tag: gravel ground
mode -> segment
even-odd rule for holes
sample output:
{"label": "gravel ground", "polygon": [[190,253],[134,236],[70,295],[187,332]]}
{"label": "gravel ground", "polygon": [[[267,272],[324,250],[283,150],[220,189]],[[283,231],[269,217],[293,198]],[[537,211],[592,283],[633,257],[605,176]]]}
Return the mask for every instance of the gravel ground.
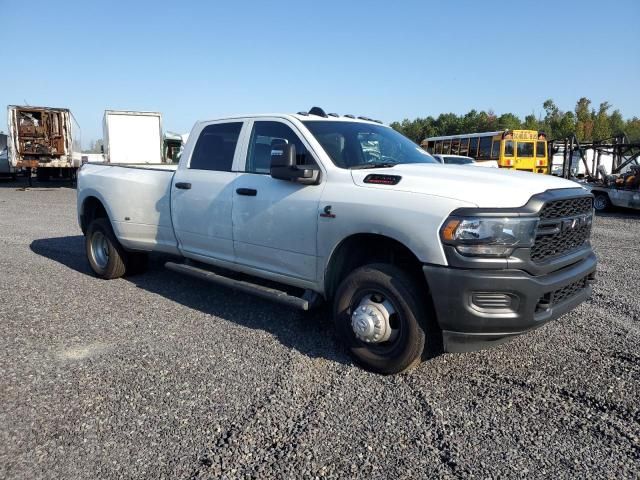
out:
{"label": "gravel ground", "polygon": [[0,185],[0,478],[420,478],[520,477],[543,478],[640,478],[640,327],[639,276],[640,215],[629,211],[597,216],[593,240],[599,256],[599,279],[592,299],[559,320],[493,350],[466,354],[445,354],[404,375],[386,378],[355,368],[334,338],[332,325],[323,312],[307,315],[261,300],[170,273],[162,268],[162,258],[155,258],[148,274],[109,282],[92,277],[84,256],[83,240],[75,218],[75,190],[58,186],[22,191],[7,183]]}

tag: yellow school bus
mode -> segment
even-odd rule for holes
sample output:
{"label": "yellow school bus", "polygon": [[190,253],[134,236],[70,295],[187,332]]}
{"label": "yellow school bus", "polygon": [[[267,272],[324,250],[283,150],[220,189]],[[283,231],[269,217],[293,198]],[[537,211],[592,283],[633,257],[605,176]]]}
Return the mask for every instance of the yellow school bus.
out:
{"label": "yellow school bus", "polygon": [[433,137],[425,139],[421,143],[422,148],[433,154],[443,154],[468,156],[473,158],[478,162],[496,160],[499,167],[539,173],[548,173],[547,141],[546,136],[543,132],[532,130],[504,130],[500,131],[457,135]]}

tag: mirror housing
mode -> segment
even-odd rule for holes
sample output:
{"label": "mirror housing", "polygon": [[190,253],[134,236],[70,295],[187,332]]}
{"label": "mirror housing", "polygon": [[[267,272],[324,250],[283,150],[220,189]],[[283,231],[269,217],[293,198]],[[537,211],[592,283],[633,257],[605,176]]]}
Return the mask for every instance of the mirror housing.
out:
{"label": "mirror housing", "polygon": [[296,149],[294,144],[277,144],[272,146],[271,151],[271,158],[270,173],[272,178],[283,180],[292,181],[307,185],[318,184],[320,171],[313,168],[304,168],[304,166],[297,166],[296,161]]}

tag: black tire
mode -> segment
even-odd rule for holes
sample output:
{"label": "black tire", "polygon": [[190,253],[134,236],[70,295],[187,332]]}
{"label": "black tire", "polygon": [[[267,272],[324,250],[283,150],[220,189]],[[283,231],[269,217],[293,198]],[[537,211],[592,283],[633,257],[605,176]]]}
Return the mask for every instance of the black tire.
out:
{"label": "black tire", "polygon": [[610,199],[606,193],[596,193],[595,196],[593,205],[595,210],[599,212],[603,212],[608,210],[611,206]]}
{"label": "black tire", "polygon": [[126,274],[126,268],[128,257],[127,253],[122,247],[114,235],[110,222],[107,218],[99,218],[92,221],[87,230],[85,237],[85,246],[87,258],[92,269],[98,277],[105,279],[113,279],[121,277]]}
{"label": "black tire", "polygon": [[[390,264],[370,264],[356,269],[345,278],[338,288],[334,300],[334,319],[338,335],[346,346],[354,361],[366,369],[380,374],[395,374],[408,370],[420,362],[426,344],[429,348],[438,342],[426,341],[427,335],[439,335],[437,328],[431,328],[435,322],[429,322],[427,318],[427,306],[424,300],[425,292],[418,282],[402,270]],[[354,309],[359,306],[361,300],[372,292],[381,295],[380,299],[388,300],[392,305],[395,313],[391,316],[398,331],[393,340],[377,344],[367,343],[357,337],[351,325],[351,319]]]}

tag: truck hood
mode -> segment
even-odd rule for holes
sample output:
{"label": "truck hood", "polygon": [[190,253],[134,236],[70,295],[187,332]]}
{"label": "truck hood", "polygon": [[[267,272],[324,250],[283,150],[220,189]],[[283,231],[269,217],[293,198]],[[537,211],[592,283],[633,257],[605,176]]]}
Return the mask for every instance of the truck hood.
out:
{"label": "truck hood", "polygon": [[[450,198],[470,203],[482,208],[522,207],[535,194],[554,189],[577,188],[578,183],[548,175],[502,169],[480,168],[472,168],[462,165],[420,164],[401,164],[390,168],[352,170],[352,178],[356,185],[363,187],[389,189]],[[365,183],[365,177],[372,175],[394,175],[402,177],[397,185],[385,185]]]}

